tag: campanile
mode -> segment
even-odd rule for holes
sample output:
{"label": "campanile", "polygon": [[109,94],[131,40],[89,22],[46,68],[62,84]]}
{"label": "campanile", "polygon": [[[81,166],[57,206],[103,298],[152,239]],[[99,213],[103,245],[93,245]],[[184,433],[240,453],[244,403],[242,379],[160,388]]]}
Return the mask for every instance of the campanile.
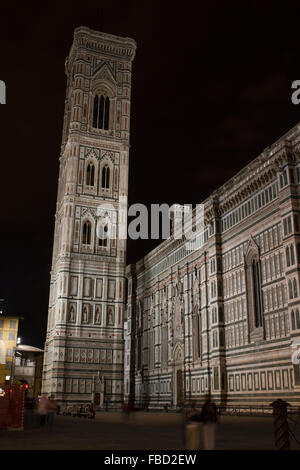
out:
{"label": "campanile", "polygon": [[126,239],[120,236],[120,227],[126,227],[130,122],[131,86],[131,69],[137,45],[134,40],[91,30],[85,27],[79,27],[75,29],[73,43],[65,64],[67,84],[55,223],[55,228],[43,377],[43,391],[53,395],[61,403],[87,403],[94,401],[97,407],[119,408],[123,395],[123,327],[126,253]]}

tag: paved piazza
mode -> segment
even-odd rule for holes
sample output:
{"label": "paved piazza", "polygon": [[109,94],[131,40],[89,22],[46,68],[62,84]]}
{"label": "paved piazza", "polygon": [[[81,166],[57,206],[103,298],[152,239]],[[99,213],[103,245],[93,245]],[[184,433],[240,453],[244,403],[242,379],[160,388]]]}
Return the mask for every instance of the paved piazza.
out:
{"label": "paved piazza", "polygon": [[[180,450],[185,449],[182,416],[174,413],[149,413],[139,412],[130,416],[127,421],[121,413],[104,413],[98,414],[95,420],[59,416],[55,416],[55,421],[52,429],[47,428],[41,429],[33,418],[23,432],[12,432],[0,429],[0,450],[7,450],[141,450]],[[221,416],[217,430],[217,450],[274,450],[273,418],[269,417],[245,417]],[[299,441],[300,439],[300,426],[292,425],[291,429]],[[292,442],[291,449],[299,449],[296,443]]]}

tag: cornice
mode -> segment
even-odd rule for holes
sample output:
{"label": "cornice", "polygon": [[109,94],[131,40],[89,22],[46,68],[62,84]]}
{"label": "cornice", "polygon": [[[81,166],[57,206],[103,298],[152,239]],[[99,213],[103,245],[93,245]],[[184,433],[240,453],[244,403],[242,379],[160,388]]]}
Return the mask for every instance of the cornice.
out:
{"label": "cornice", "polygon": [[83,47],[92,51],[100,51],[103,55],[112,56],[122,59],[128,59],[132,61],[134,59],[136,50],[136,42],[131,38],[125,37],[121,37],[114,35],[96,31],[82,26],[75,29],[74,34],[74,42],[78,48]]}

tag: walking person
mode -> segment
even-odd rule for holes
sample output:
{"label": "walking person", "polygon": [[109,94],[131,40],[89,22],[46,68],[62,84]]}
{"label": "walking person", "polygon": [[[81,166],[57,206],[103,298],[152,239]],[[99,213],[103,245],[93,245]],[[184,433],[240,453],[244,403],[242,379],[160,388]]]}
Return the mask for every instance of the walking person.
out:
{"label": "walking person", "polygon": [[47,415],[48,411],[48,400],[46,395],[44,394],[39,400],[37,406],[37,412],[40,417],[40,425],[41,427],[45,426],[46,422]]}
{"label": "walking person", "polygon": [[49,424],[50,428],[52,428],[54,419],[54,415],[57,409],[57,405],[58,406],[55,400],[53,395],[51,395],[48,400],[47,405],[47,423]]}
{"label": "walking person", "polygon": [[200,417],[202,423],[203,423],[202,427],[203,437],[203,446],[204,450],[215,450],[215,437],[217,418],[217,409],[215,403],[211,402],[210,396],[207,396],[206,400],[203,406]]}
{"label": "walking person", "polygon": [[188,412],[186,417],[185,424],[185,434],[186,450],[199,450],[201,443],[201,414],[196,408],[195,404],[192,404],[192,406]]}
{"label": "walking person", "polygon": [[89,412],[89,418],[91,419],[95,419],[95,411],[93,403],[90,403],[88,410]]}

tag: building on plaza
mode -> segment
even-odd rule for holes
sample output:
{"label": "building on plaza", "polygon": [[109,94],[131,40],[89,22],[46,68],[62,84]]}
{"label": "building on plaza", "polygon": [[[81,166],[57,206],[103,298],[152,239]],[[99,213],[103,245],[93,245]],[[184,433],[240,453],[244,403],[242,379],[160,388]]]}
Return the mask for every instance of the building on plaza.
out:
{"label": "building on plaza", "polygon": [[11,315],[0,314],[0,385],[4,385],[11,382],[12,369],[14,353],[14,348],[16,347],[18,334],[19,320],[24,318],[19,316]]}
{"label": "building on plaza", "polygon": [[43,356],[43,350],[29,345],[18,344],[14,349],[14,356],[12,369],[13,381],[15,383],[23,383],[26,387],[26,398],[37,398],[41,394],[42,380]]}
{"label": "building on plaza", "polygon": [[127,266],[128,298],[125,339],[125,401],[133,400],[138,405],[160,408],[165,404],[174,407],[193,402],[200,403],[208,393],[218,404],[268,404],[275,398],[281,397],[292,404],[299,404],[300,376],[297,352],[300,342],[300,317],[299,286],[300,250],[299,200],[300,190],[300,128],[298,124],[204,201],[205,227],[195,235],[192,241],[178,240],[171,236],[134,265]]}
{"label": "building on plaza", "polygon": [[[209,392],[217,403],[267,404],[279,396],[294,404],[299,404],[300,375],[297,360],[297,345],[300,339],[299,271],[300,265],[299,185],[300,181],[300,126],[296,126],[271,146],[204,201],[204,227],[189,241],[171,236],[134,265],[126,266],[126,242],[120,236],[120,221],[126,226],[128,180],[131,68],[136,48],[135,41],[79,27],[75,29],[73,45],[66,61],[67,90],[61,153],[47,331],[43,376],[43,391],[54,395],[59,402],[79,403],[93,401],[100,407],[119,408],[124,400],[159,409],[166,405],[175,408],[193,402],[201,402]],[[125,294],[126,279],[129,288]]]}

